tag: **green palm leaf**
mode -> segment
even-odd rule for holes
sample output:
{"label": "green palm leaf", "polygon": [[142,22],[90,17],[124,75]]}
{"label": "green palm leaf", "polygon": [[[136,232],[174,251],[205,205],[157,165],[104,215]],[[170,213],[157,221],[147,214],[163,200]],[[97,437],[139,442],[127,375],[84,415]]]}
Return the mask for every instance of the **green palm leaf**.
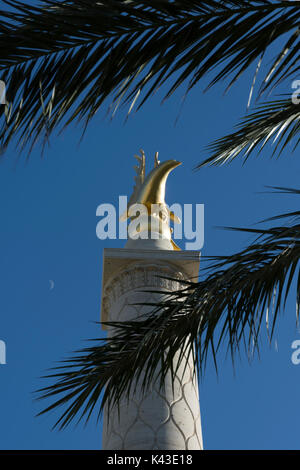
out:
{"label": "green palm leaf", "polygon": [[[162,388],[165,375],[170,371],[173,376],[176,372],[173,362],[175,354],[179,351],[183,359],[183,352],[189,351],[194,354],[195,366],[201,374],[205,368],[208,352],[211,351],[216,365],[221,345],[226,342],[233,361],[237,351],[243,346],[250,361],[255,351],[258,351],[260,333],[264,323],[271,341],[280,310],[284,308],[293,280],[296,279],[296,321],[299,321],[300,291],[300,273],[299,269],[300,249],[300,211],[290,214],[294,223],[262,229],[236,229],[256,234],[257,238],[252,244],[242,251],[229,256],[208,257],[208,265],[202,272],[202,280],[196,283],[187,283],[183,289],[170,295],[162,303],[153,305],[152,313],[138,321],[106,323],[116,328],[116,334],[105,342],[101,340],[68,360],[52,374],[47,377],[54,383],[38,391],[40,398],[55,398],[54,403],[41,412],[44,413],[61,406],[67,407],[56,424],[62,427],[67,425],[76,417],[88,417],[102,397],[102,402],[98,406],[98,417],[106,403],[109,407],[118,404],[121,396],[134,392],[135,386],[138,380],[145,392],[153,379],[158,379]],[[299,193],[299,191],[280,187],[279,190]],[[276,217],[286,219],[286,213]]]}
{"label": "green palm leaf", "polygon": [[194,87],[205,74],[218,68],[211,81],[210,86],[225,78],[229,80],[229,87],[254,62],[259,59],[273,42],[283,36],[288,38],[284,48],[279,50],[271,69],[263,81],[263,90],[295,71],[297,61],[299,57],[299,39],[298,30],[300,1],[233,1],[193,0],[189,1],[153,0],[142,1],[108,0],[104,2],[95,2],[91,0],[79,0],[67,1],[45,0],[38,6],[33,6],[14,0],[4,0],[3,3],[15,8],[15,12],[0,10],[0,65],[1,79],[7,83],[7,103],[0,132],[1,148],[5,149],[13,137],[17,136],[17,142],[22,147],[28,144],[33,145],[40,136],[45,143],[56,125],[66,126],[76,118],[86,125],[109,96],[113,101],[113,111],[119,104],[130,103],[130,112],[137,98],[142,97],[139,107],[164,83],[172,79],[166,97],[170,96],[181,84],[188,80],[188,90]]}
{"label": "green palm leaf", "polygon": [[261,151],[268,142],[273,145],[273,155],[277,152],[279,156],[287,145],[295,141],[294,145],[290,147],[292,151],[299,145],[300,122],[300,106],[293,103],[290,96],[288,99],[266,102],[257,107],[257,111],[247,115],[238,126],[236,131],[226,136],[221,138],[209,145],[208,150],[213,154],[198,166],[198,168],[205,165],[220,165],[231,161],[238,156],[243,156],[245,161],[254,150]]}

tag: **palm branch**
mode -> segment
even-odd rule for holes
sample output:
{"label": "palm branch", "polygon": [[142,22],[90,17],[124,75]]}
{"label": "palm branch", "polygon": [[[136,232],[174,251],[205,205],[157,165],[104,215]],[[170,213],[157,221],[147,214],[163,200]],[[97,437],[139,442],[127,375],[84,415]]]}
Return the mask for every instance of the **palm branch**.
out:
{"label": "palm branch", "polygon": [[[179,353],[178,366],[187,351],[194,355],[195,367],[201,374],[205,369],[208,353],[211,352],[216,366],[218,361],[218,354],[223,344],[227,344],[233,361],[236,353],[244,347],[249,361],[259,349],[259,339],[264,323],[271,342],[279,313],[283,310],[294,278],[296,282],[296,323],[299,319],[300,293],[300,211],[287,214],[282,214],[274,218],[286,221],[284,225],[269,228],[239,229],[256,235],[254,242],[242,251],[228,256],[218,256],[206,258],[207,265],[202,271],[199,283],[186,283],[184,288],[171,294],[161,304],[154,304],[152,313],[135,321],[105,323],[115,328],[116,334],[105,342],[101,340],[67,360],[46,378],[51,379],[52,384],[38,391],[39,398],[51,398],[55,401],[40,413],[42,414],[63,405],[65,409],[56,425],[64,428],[76,417],[89,419],[91,413],[97,405],[99,417],[105,404],[109,407],[119,404],[121,396],[127,396],[134,391],[138,380],[145,392],[152,380],[158,380],[161,388],[168,372],[175,376],[177,369],[173,360],[175,353]],[[276,188],[282,192],[300,193],[300,191],[287,188]]]}
{"label": "palm branch", "polygon": [[261,60],[268,48],[279,38],[284,38],[284,45],[279,47],[276,57],[261,82],[261,92],[272,88],[287,76],[291,76],[297,72],[299,55],[299,11],[300,1],[261,0],[242,1],[188,0],[148,0],[142,1],[108,0],[104,3],[90,0],[45,0],[37,5],[29,5],[17,0],[2,0],[15,11],[0,10],[0,77],[7,84],[7,104],[4,109],[0,131],[0,144],[3,152],[14,136],[21,148],[28,144],[32,147],[39,138],[46,142],[52,131],[59,125],[63,128],[76,119],[86,125],[109,96],[112,101],[112,113],[121,104],[128,104],[131,111],[138,97],[142,99],[139,108],[163,83],[169,83],[166,99],[185,81],[189,92],[207,72],[216,70],[209,84],[211,86],[224,79],[228,79],[228,88],[254,63]]}
{"label": "palm branch", "polygon": [[243,156],[245,161],[254,150],[262,151],[267,143],[273,144],[273,156],[276,152],[279,156],[283,150],[290,144],[295,143],[289,147],[293,152],[299,143],[300,125],[300,106],[293,103],[290,97],[279,100],[266,102],[258,106],[258,110],[246,116],[238,126],[236,131],[217,140],[208,146],[208,151],[213,154],[203,162],[198,165],[198,168],[207,164],[214,165],[223,164],[229,162],[238,156]]}

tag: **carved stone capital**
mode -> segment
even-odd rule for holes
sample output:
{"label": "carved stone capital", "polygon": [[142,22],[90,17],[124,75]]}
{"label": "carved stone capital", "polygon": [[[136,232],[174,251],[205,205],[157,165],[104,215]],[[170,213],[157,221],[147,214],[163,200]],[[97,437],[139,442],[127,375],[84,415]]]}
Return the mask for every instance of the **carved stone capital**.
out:
{"label": "carved stone capital", "polygon": [[184,287],[184,285],[181,281],[187,280],[187,276],[184,273],[176,271],[176,268],[170,265],[156,263],[154,264],[149,262],[147,263],[137,262],[139,263],[132,263],[125,269],[120,270],[116,275],[107,280],[103,290],[103,304],[104,310],[108,312],[111,311],[116,302],[120,302],[122,296],[135,294],[140,290],[144,291],[148,289],[153,289],[170,292],[178,290]]}

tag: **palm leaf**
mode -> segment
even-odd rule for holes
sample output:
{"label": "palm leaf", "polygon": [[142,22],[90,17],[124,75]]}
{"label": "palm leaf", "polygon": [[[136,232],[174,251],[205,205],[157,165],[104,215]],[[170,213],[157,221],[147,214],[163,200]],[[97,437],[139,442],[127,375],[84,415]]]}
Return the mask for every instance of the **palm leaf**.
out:
{"label": "palm leaf", "polygon": [[256,111],[246,116],[238,126],[236,131],[217,140],[208,146],[208,150],[213,154],[207,159],[198,165],[199,168],[205,165],[220,165],[231,161],[235,158],[241,156],[246,160],[254,150],[261,151],[267,143],[271,143],[273,147],[272,155],[276,154],[280,155],[285,148],[295,140],[294,146],[290,147],[293,152],[299,143],[300,123],[300,106],[293,103],[290,97],[287,99],[266,102],[258,106]]}
{"label": "palm leaf", "polygon": [[63,127],[77,118],[86,125],[109,96],[113,101],[112,111],[120,104],[130,103],[130,111],[138,97],[142,98],[139,107],[164,83],[172,79],[165,97],[169,96],[188,79],[188,90],[194,87],[205,74],[218,68],[210,83],[210,87],[222,79],[230,79],[229,86],[254,62],[259,59],[271,44],[282,36],[289,37],[283,49],[278,51],[278,55],[264,82],[264,89],[286,75],[292,73],[299,56],[298,16],[300,1],[233,1],[193,0],[189,1],[153,0],[141,1],[109,0],[102,2],[87,0],[60,1],[46,0],[33,6],[14,0],[3,0],[4,4],[16,10],[0,10],[0,65],[1,79],[7,83],[7,102],[0,134],[1,149],[5,149],[13,137],[17,136],[17,143],[22,147],[30,143],[32,147],[41,136],[46,141],[57,124]]}
{"label": "palm leaf", "polygon": [[[174,367],[173,361],[176,353],[184,357],[184,351],[194,352],[195,367],[200,374],[204,371],[209,351],[211,351],[216,367],[219,352],[223,343],[227,344],[233,361],[237,352],[244,346],[249,361],[259,349],[259,340],[264,323],[271,342],[279,314],[284,307],[294,278],[296,281],[296,321],[299,321],[300,289],[300,273],[299,269],[300,249],[300,212],[297,212],[297,223],[262,229],[237,229],[257,235],[255,241],[241,252],[228,256],[207,257],[207,267],[203,269],[200,281],[196,283],[187,283],[183,289],[167,296],[166,300],[158,304],[152,304],[153,310],[151,314],[136,321],[106,323],[115,328],[116,334],[105,342],[101,340],[69,359],[53,373],[47,376],[53,383],[38,391],[39,398],[51,398],[55,401],[40,413],[44,413],[62,406],[67,407],[56,424],[63,428],[76,417],[89,419],[90,412],[98,404],[98,417],[106,403],[108,407],[120,404],[120,398],[134,392],[137,383],[146,391],[152,381],[158,379],[161,388],[167,373],[176,374],[178,365]],[[291,214],[295,221],[295,213]]]}

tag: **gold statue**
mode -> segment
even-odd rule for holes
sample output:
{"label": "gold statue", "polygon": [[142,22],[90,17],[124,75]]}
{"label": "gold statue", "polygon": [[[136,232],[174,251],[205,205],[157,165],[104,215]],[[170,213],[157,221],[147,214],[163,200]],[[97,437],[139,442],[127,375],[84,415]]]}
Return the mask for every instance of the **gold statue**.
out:
{"label": "gold statue", "polygon": [[[135,180],[135,184],[134,189],[129,201],[127,211],[122,215],[121,220],[125,220],[129,217],[129,208],[135,204],[142,204],[147,207],[149,216],[153,215],[151,210],[152,204],[159,205],[160,208],[158,216],[162,224],[168,218],[177,223],[180,223],[180,220],[173,212],[169,211],[165,202],[165,191],[167,178],[170,172],[182,163],[175,160],[168,160],[161,163],[158,159],[158,152],[155,153],[154,164],[154,168],[145,179],[145,154],[143,150],[140,151],[141,156],[135,154],[135,157],[138,161],[139,165],[134,167],[137,173]],[[171,238],[171,242],[175,250],[180,250],[180,249]],[[169,229],[171,234],[172,230],[173,229]]]}

